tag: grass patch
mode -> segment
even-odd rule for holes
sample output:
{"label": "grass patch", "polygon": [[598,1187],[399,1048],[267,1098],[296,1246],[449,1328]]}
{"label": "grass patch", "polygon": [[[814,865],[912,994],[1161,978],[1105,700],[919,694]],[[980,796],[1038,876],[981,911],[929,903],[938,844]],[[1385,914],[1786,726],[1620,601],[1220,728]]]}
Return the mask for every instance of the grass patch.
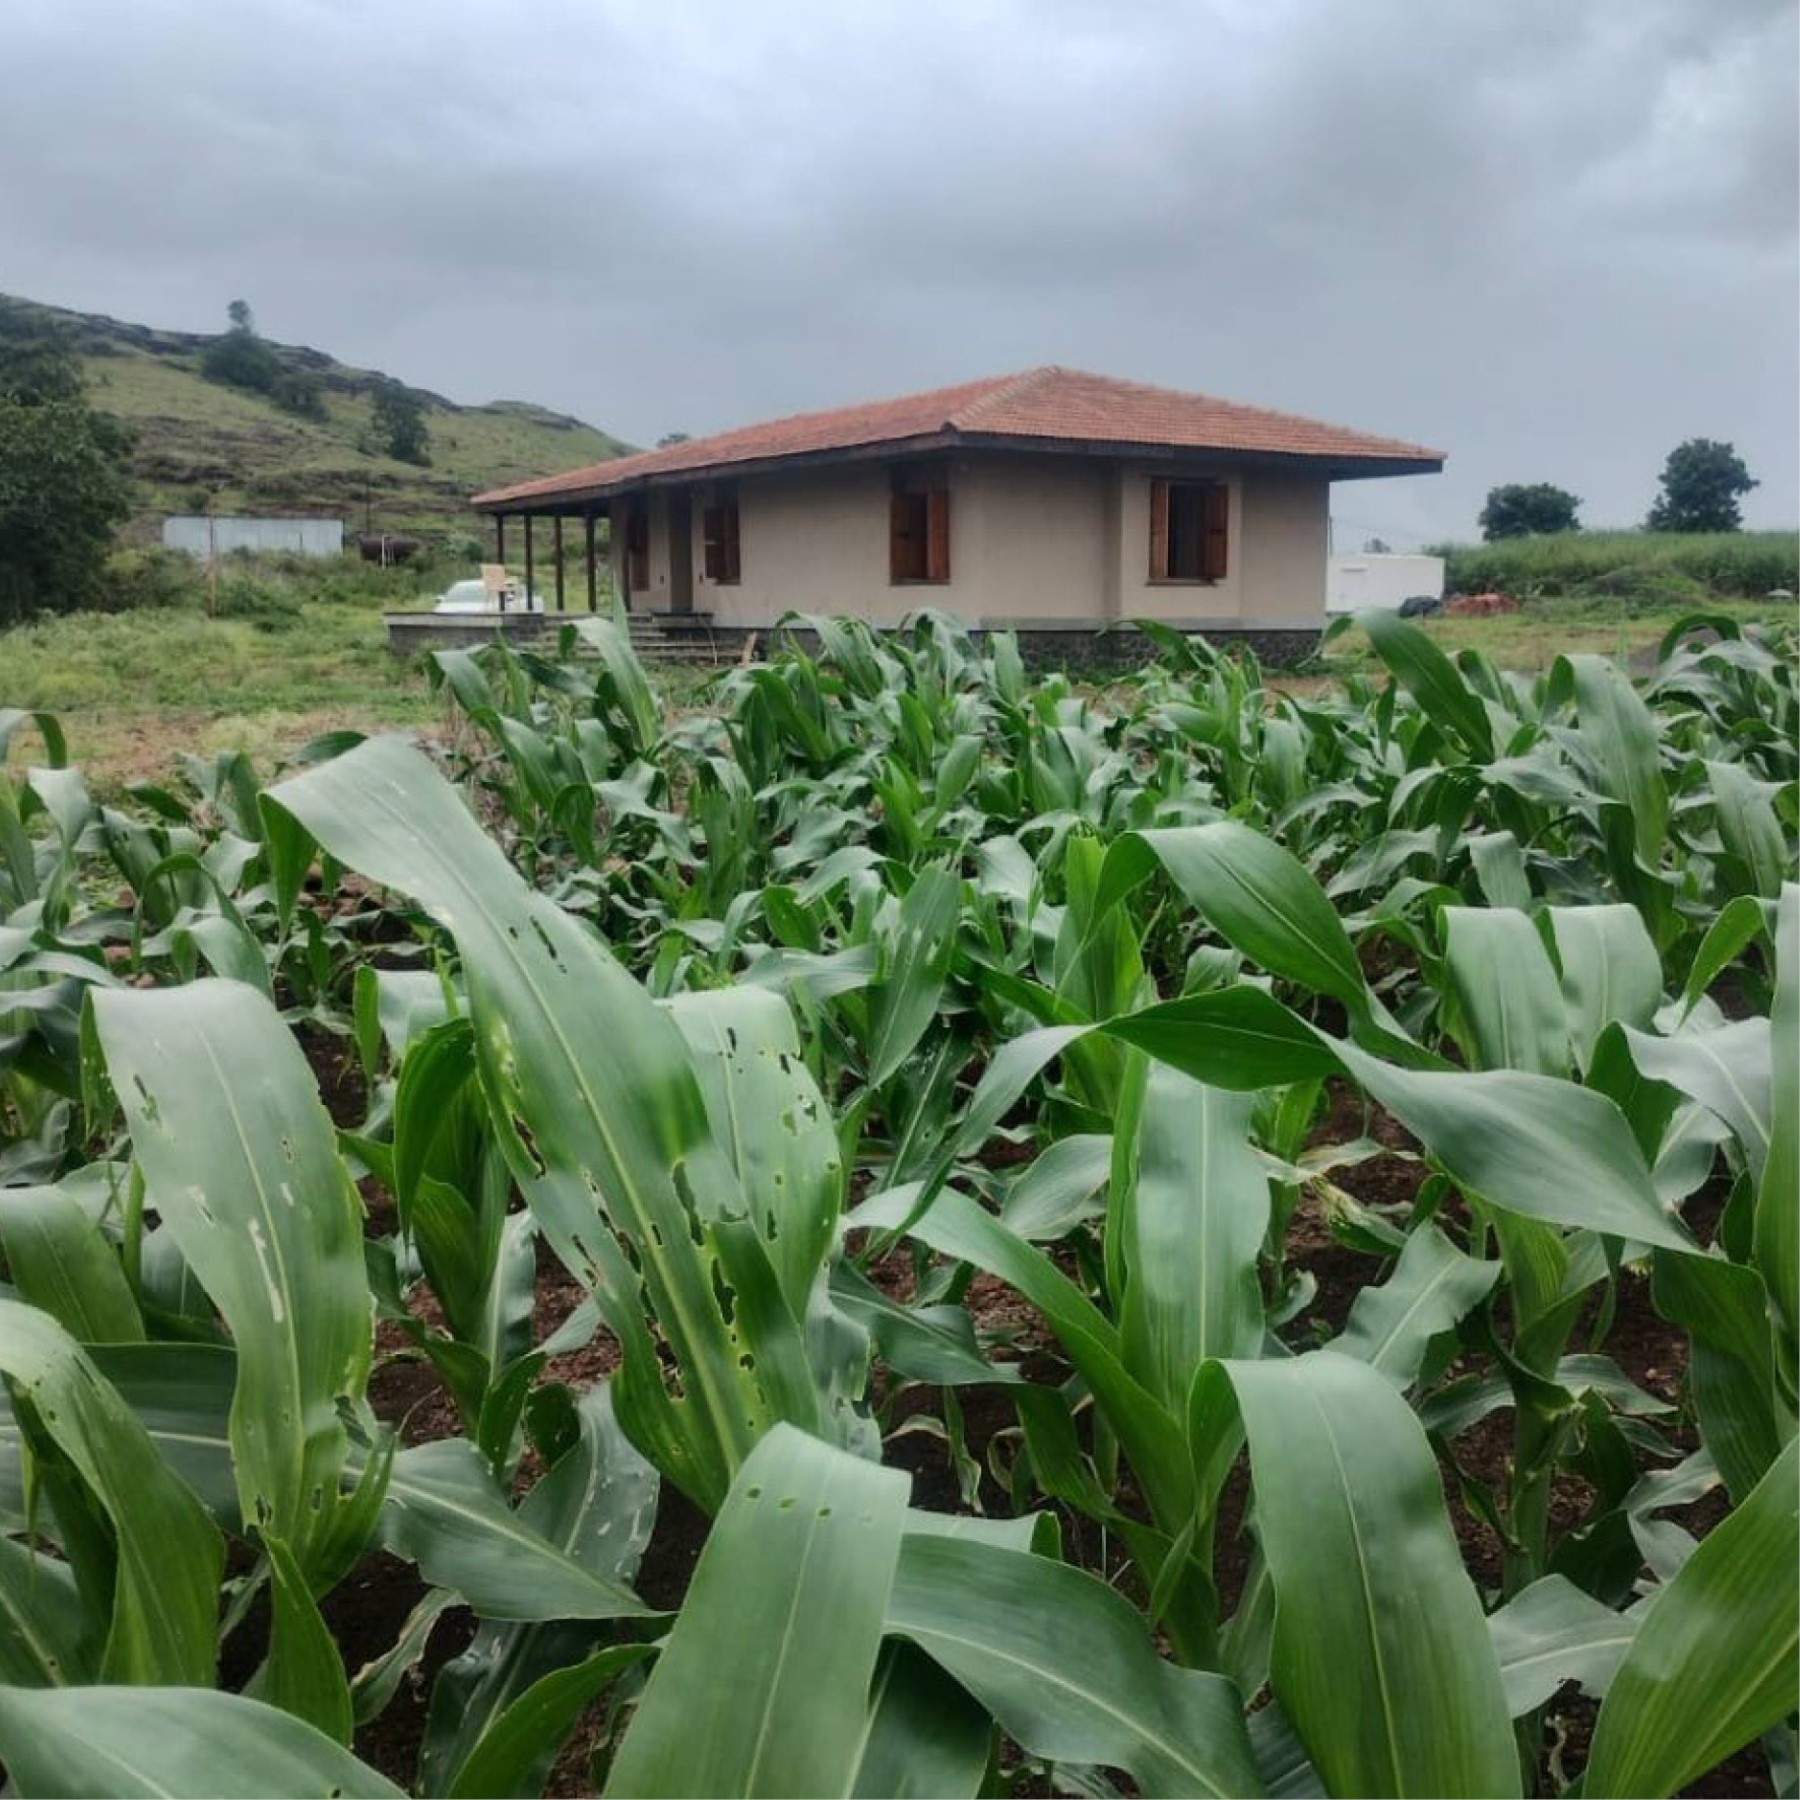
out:
{"label": "grass patch", "polygon": [[422,669],[390,656],[377,607],[298,599],[281,619],[209,617],[192,605],[146,613],[65,616],[14,629],[4,636],[6,703],[60,714],[72,756],[101,787],[161,775],[178,752],[244,748],[275,761],[323,730],[342,727],[370,730],[428,723],[439,715]]}
{"label": "grass patch", "polygon": [[205,576],[191,565],[157,605],[40,618],[0,636],[5,705],[57,712],[69,736],[70,753],[102,787],[164,774],[176,753],[242,748],[272,763],[327,728],[374,730],[429,723],[440,715],[421,666],[399,661],[387,651],[381,604],[403,585],[416,594],[432,592],[441,570],[377,570],[349,561],[319,564],[279,558],[223,560],[210,617]]}
{"label": "grass patch", "polygon": [[[178,754],[244,750],[269,768],[324,731],[434,727],[445,721],[444,705],[430,690],[424,659],[400,660],[388,650],[383,610],[429,608],[432,596],[474,569],[441,557],[385,571],[352,557],[330,560],[264,555],[221,558],[211,612],[205,572],[184,557],[128,550],[117,555],[120,610],[48,616],[0,634],[0,706],[56,713],[68,735],[70,757],[84,768],[97,793],[166,775]],[[711,671],[673,667],[652,671],[658,686],[676,707],[689,706]]]}
{"label": "grass patch", "polygon": [[[1526,600],[1517,613],[1480,617],[1440,617],[1416,621],[1448,655],[1472,648],[1489,657],[1497,666],[1525,673],[1542,673],[1558,654],[1588,652],[1615,657],[1642,674],[1660,639],[1696,607],[1590,597],[1576,600]],[[1372,671],[1381,667],[1363,630],[1349,625],[1327,645],[1317,668],[1325,675]],[[1792,625],[1796,619],[1793,601],[1726,601],[1701,598],[1700,606],[1747,624]]]}

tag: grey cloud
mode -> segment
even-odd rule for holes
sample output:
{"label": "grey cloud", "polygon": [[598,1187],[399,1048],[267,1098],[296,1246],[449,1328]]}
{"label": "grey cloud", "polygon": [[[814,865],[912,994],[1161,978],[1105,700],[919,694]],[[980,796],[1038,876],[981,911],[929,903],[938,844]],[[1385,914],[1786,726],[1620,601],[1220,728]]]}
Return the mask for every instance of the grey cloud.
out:
{"label": "grey cloud", "polygon": [[0,14],[9,108],[0,119],[0,288],[166,324],[206,328],[236,293],[251,297],[266,328],[469,399],[511,394],[569,408],[639,441],[1052,360],[1278,405],[1442,444],[1453,458],[1443,479],[1345,486],[1339,514],[1390,537],[1468,533],[1486,487],[1503,479],[1555,479],[1584,495],[1592,522],[1640,517],[1666,449],[1694,432],[1733,438],[1762,478],[1754,516],[1784,524],[1796,513],[1796,11],[1760,0],[1524,0],[1502,7],[1395,0],[1169,0],[1123,7],[1087,0],[677,6],[245,0],[227,32],[203,0],[14,0]]}

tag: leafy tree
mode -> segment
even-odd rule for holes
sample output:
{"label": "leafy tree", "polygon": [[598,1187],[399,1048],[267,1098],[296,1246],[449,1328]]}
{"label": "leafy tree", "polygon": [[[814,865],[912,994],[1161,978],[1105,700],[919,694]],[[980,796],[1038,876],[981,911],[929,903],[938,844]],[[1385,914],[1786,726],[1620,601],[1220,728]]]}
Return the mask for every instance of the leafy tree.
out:
{"label": "leafy tree", "polygon": [[257,334],[251,309],[242,299],[232,301],[227,309],[231,328],[207,346],[201,361],[202,374],[209,380],[245,391],[270,395],[283,371],[280,362],[271,346]]}
{"label": "leafy tree", "polygon": [[1550,483],[1500,485],[1490,490],[1478,521],[1486,542],[1579,530],[1577,512],[1581,501],[1574,495]]}
{"label": "leafy tree", "polygon": [[417,465],[429,464],[429,434],[422,405],[417,395],[399,382],[381,377],[375,386],[372,403],[375,436],[385,453],[399,460]]}
{"label": "leafy tree", "polygon": [[314,372],[287,364],[272,346],[257,333],[253,312],[247,302],[241,299],[228,303],[229,330],[210,344],[202,356],[202,373],[214,382],[266,396],[276,407],[296,416],[316,420],[326,418],[323,384]]}
{"label": "leafy tree", "polygon": [[95,599],[115,528],[130,511],[131,489],[124,467],[132,437],[115,418],[89,407],[82,368],[66,335],[47,321],[15,305],[0,303],[0,623],[10,623],[39,610],[69,610]]}
{"label": "leafy tree", "polygon": [[1646,530],[1683,533],[1738,531],[1742,525],[1739,498],[1759,485],[1731,444],[1697,437],[1684,442],[1669,454],[1661,478],[1661,491],[1645,520]]}
{"label": "leafy tree", "polygon": [[679,430],[666,433],[656,441],[656,448],[670,447],[691,441],[690,434]]}

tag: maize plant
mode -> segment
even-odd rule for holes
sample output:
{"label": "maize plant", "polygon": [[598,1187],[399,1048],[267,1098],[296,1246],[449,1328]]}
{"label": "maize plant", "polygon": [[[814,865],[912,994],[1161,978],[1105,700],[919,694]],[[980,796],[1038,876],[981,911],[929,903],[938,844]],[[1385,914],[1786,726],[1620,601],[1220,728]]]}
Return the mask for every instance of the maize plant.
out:
{"label": "maize plant", "polygon": [[1385,674],[1304,698],[1267,683],[1254,661],[1152,627],[1157,663],[1104,689],[1025,670],[1015,646],[927,613],[891,633],[814,617],[676,712],[612,623],[582,620],[548,652],[444,652],[449,749],[335,735],[274,783],[230,757],[98,805],[47,717],[0,712],[0,747],[43,746],[0,784],[0,1754],[19,1794],[1674,1794],[1701,1780],[1793,1791],[1799,1599],[1800,908],[1794,639],[1705,614],[1673,631],[1646,679],[1580,654],[1525,680],[1391,617],[1365,621]]}

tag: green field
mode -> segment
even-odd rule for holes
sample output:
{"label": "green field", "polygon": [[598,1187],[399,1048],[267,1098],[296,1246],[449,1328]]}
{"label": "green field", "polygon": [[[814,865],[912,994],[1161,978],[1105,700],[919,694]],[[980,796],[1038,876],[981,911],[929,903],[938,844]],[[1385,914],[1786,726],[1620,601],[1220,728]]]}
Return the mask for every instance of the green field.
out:
{"label": "green field", "polygon": [[484,487],[541,476],[618,454],[629,447],[599,429],[540,406],[507,400],[469,407],[420,391],[430,435],[431,466],[415,467],[362,447],[370,422],[369,393],[378,376],[318,353],[275,344],[278,355],[317,376],[324,387],[325,420],[292,417],[260,397],[206,380],[199,371],[206,336],[163,331],[25,302],[75,335],[95,405],[124,418],[139,434],[131,465],[140,504],[127,534],[130,542],[155,542],[164,515],[205,511],[208,497],[219,514],[319,513],[344,517],[347,535],[360,532],[367,521],[378,531],[466,537],[482,530],[467,498]]}
{"label": "green field", "polygon": [[[888,633],[840,618],[685,695],[640,663],[616,620],[581,617],[581,645],[444,653],[445,727],[426,745],[340,732],[285,772],[219,753],[127,793],[87,780],[53,719],[0,715],[0,1755],[19,1794],[664,1795],[1502,1796],[1568,1800],[1791,1792],[1800,1668],[1800,1114],[1800,703],[1793,632],[1722,617],[1631,670],[1585,653],[1524,679],[1390,615],[1366,621],[1370,663],[1305,692],[1265,683],[1254,656],[1178,639],[1100,688],[928,613]],[[317,701],[334,727],[420,701],[403,670],[374,687],[379,581],[233,569],[224,619],[135,616],[205,638],[97,636],[93,655],[34,636],[36,697],[92,701],[108,672],[153,702]]]}

